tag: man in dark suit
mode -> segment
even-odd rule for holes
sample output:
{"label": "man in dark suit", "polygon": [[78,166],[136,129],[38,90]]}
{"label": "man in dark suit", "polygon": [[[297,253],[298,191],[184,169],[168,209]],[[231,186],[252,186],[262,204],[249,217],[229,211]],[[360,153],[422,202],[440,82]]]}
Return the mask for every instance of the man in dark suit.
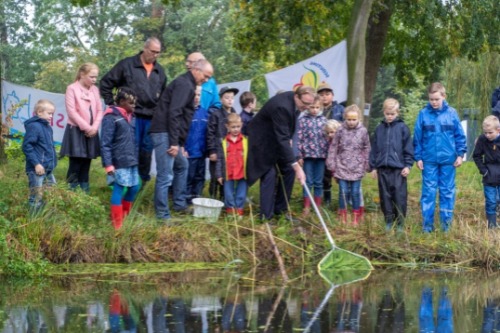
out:
{"label": "man in dark suit", "polygon": [[315,90],[311,87],[301,86],[294,92],[290,91],[279,94],[271,98],[254,117],[248,128],[248,134],[249,146],[247,168],[247,177],[250,185],[260,179],[260,215],[262,219],[271,219],[275,214],[279,215],[287,212],[295,175],[303,186],[305,182],[305,174],[295,158],[291,143],[297,119],[300,113],[313,104],[316,94]]}

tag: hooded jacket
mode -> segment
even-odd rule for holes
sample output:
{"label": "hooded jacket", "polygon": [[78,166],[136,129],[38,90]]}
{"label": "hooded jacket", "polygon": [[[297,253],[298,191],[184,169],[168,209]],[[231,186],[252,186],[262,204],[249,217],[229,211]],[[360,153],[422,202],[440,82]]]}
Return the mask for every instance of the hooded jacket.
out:
{"label": "hooded jacket", "polygon": [[484,134],[481,134],[477,140],[474,150],[473,159],[480,172],[483,177],[483,184],[489,186],[500,186],[500,136],[492,141],[488,140]]}
{"label": "hooded jacket", "polygon": [[405,167],[411,168],[414,162],[413,149],[413,145],[409,128],[401,119],[397,118],[393,122],[388,123],[384,120],[378,125],[373,136],[369,161],[371,169],[377,169],[383,167],[402,169]]}
{"label": "hooded jacket", "polygon": [[35,166],[40,163],[48,173],[54,170],[57,164],[56,154],[53,142],[53,130],[48,121],[48,120],[35,116],[26,121],[24,124],[26,131],[22,145],[22,149],[26,157],[26,173],[35,171]]}
{"label": "hooded jacket", "polygon": [[463,157],[467,150],[466,143],[466,138],[456,111],[444,100],[441,109],[435,109],[428,103],[426,107],[420,111],[415,125],[413,142],[414,146],[414,156],[416,161],[423,161],[424,163],[445,164],[453,164],[459,156]]}
{"label": "hooded jacket", "polygon": [[319,158],[323,159],[326,158],[328,147],[328,139],[324,133],[323,128],[327,120],[322,114],[314,116],[306,112],[298,120],[298,149],[300,154],[300,158]]}
{"label": "hooded jacket", "polygon": [[334,178],[343,180],[354,181],[361,180],[366,172],[370,169],[368,161],[370,149],[370,141],[366,128],[360,123],[354,128],[349,128],[346,123],[342,123],[342,125],[337,132],[334,137],[329,148],[326,164],[327,168],[332,171]]}
{"label": "hooded jacket", "polygon": [[112,166],[116,169],[131,167],[138,165],[138,149],[135,138],[135,119],[132,115],[129,119],[124,110],[115,106],[111,106],[106,111],[102,121],[101,138],[101,153],[102,163],[104,167],[108,167]]}

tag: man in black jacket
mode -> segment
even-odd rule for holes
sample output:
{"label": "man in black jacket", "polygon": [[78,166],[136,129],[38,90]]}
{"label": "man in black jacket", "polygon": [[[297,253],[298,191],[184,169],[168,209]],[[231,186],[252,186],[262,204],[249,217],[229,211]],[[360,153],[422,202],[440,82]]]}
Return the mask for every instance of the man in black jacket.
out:
{"label": "man in black jacket", "polygon": [[153,114],[150,131],[154,147],[157,169],[157,175],[155,189],[154,202],[157,218],[164,220],[170,219],[170,212],[168,202],[168,193],[174,177],[178,185],[173,193],[174,201],[174,210],[181,211],[187,208],[186,198],[184,194],[187,180],[188,162],[183,149],[194,112],[194,103],[195,87],[210,79],[213,74],[213,67],[209,62],[203,59],[196,62],[189,71],[179,76],[168,85],[161,97],[159,110]]}
{"label": "man in black jacket", "polygon": [[303,186],[305,182],[305,174],[295,158],[291,143],[295,128],[295,124],[299,114],[313,104],[316,94],[313,88],[306,86],[301,86],[294,92],[290,91],[279,94],[271,98],[254,117],[248,126],[248,133],[249,147],[247,163],[247,180],[250,185],[260,179],[260,214],[262,219],[271,219],[274,214],[284,214],[288,209],[288,203],[290,199],[295,175]]}
{"label": "man in black jacket", "polygon": [[136,118],[136,138],[139,148],[139,173],[143,182],[150,180],[150,175],[152,153],[153,147],[149,133],[149,129],[153,115],[157,110],[160,97],[166,85],[167,80],[163,67],[156,61],[161,51],[161,43],[156,37],[151,37],[146,40],[143,50],[138,54],[134,56],[126,58],[117,63],[108,73],[104,75],[100,82],[100,93],[107,105],[113,105],[113,90],[120,87],[129,87],[134,91],[137,97],[135,113]]}

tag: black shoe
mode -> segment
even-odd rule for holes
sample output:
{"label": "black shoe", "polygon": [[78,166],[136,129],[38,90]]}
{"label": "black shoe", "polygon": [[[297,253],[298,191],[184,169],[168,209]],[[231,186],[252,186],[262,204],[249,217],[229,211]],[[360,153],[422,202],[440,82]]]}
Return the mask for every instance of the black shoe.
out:
{"label": "black shoe", "polygon": [[193,213],[193,208],[189,206],[186,206],[188,207],[177,209],[174,208],[174,210],[175,212],[181,215],[192,215]]}

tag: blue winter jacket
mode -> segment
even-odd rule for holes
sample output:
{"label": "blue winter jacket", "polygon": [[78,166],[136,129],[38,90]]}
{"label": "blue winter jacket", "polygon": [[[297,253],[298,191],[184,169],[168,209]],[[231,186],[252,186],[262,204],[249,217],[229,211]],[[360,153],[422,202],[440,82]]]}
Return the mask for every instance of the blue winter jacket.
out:
{"label": "blue winter jacket", "polygon": [[105,113],[102,123],[101,134],[101,156],[103,167],[113,166],[117,169],[130,167],[138,165],[138,149],[135,138],[135,117],[132,117],[130,124],[116,107],[110,107]]}
{"label": "blue winter jacket", "polygon": [[467,150],[466,143],[466,138],[457,113],[455,109],[448,105],[447,101],[443,101],[442,109],[438,110],[431,107],[430,103],[423,109],[421,110],[415,123],[413,145],[414,143],[414,155],[416,162],[421,160],[425,163],[444,164],[453,164],[459,155],[463,157]]}
{"label": "blue winter jacket", "polygon": [[189,130],[188,135],[185,146],[186,151],[188,152],[189,158],[201,158],[206,156],[206,146],[207,130],[209,114],[208,110],[205,109],[200,106],[198,106],[193,116]]}
{"label": "blue winter jacket", "polygon": [[36,164],[41,164],[47,173],[53,171],[57,164],[57,159],[53,141],[53,132],[52,128],[47,120],[34,116],[26,121],[24,124],[26,131],[23,141],[22,149],[26,157],[26,172],[34,172]]}

